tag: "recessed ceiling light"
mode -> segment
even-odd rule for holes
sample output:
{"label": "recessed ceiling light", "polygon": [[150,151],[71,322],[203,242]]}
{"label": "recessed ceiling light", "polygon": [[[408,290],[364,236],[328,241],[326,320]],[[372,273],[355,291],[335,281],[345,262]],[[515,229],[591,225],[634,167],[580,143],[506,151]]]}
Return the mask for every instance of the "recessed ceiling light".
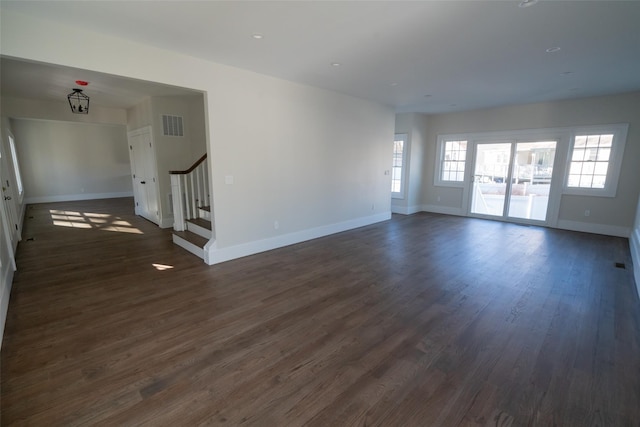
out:
{"label": "recessed ceiling light", "polygon": [[395,82],[393,82],[389,84],[391,85],[389,86],[396,86],[399,84]]}
{"label": "recessed ceiling light", "polygon": [[565,76],[573,74],[573,72],[571,71],[565,71],[561,73],[561,75]]}
{"label": "recessed ceiling light", "polygon": [[331,66],[336,67],[342,66],[341,65],[341,63],[335,62],[331,63]]}
{"label": "recessed ceiling light", "polygon": [[519,3],[519,7],[524,8],[531,6],[537,3],[538,3],[539,0],[523,0]]}
{"label": "recessed ceiling light", "polygon": [[547,53],[553,53],[557,52],[561,50],[561,48],[556,46],[557,47],[551,47],[547,49],[546,50]]}
{"label": "recessed ceiling light", "polygon": [[432,97],[432,95],[430,94],[425,94],[424,97],[427,98]]}
{"label": "recessed ceiling light", "polygon": [[254,33],[253,35],[252,33],[252,38],[256,39],[257,40],[263,39],[263,35],[259,33]]}

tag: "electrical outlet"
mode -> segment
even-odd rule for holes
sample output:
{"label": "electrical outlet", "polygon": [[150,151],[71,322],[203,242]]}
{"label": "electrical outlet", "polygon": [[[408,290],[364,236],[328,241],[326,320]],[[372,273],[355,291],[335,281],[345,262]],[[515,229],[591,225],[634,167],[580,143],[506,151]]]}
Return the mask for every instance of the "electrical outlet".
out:
{"label": "electrical outlet", "polygon": [[274,229],[277,230],[279,229],[279,223],[276,219],[276,221],[274,221]]}
{"label": "electrical outlet", "polygon": [[591,216],[590,215],[590,210],[588,209],[587,208],[584,212],[584,216],[587,217]]}
{"label": "electrical outlet", "polygon": [[439,196],[437,196],[437,201],[440,202],[441,201],[441,197]]}

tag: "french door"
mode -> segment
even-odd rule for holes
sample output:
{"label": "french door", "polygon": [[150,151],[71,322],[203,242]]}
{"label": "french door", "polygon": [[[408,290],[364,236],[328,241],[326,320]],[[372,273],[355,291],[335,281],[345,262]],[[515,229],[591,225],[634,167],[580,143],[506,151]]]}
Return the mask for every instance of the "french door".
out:
{"label": "french door", "polygon": [[470,193],[469,215],[513,220],[517,222],[546,222],[549,203],[557,141],[477,141],[473,144],[473,172]]}

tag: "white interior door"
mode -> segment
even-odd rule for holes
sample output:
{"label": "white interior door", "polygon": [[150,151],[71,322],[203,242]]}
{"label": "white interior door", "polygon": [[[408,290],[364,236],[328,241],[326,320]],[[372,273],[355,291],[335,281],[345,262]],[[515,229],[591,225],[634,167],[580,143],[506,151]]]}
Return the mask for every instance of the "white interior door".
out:
{"label": "white interior door", "polygon": [[20,239],[18,215],[16,211],[16,202],[14,199],[15,195],[11,188],[11,180],[9,176],[9,169],[6,162],[7,158],[0,153],[0,175],[2,192],[3,208],[6,214],[6,226],[8,230],[8,234],[13,250],[15,250]]}
{"label": "white interior door", "polygon": [[129,133],[129,140],[131,156],[131,162],[135,207],[135,213],[159,225],[158,197],[157,196],[157,182],[155,162],[155,153],[153,146],[150,128],[144,128],[141,130]]}

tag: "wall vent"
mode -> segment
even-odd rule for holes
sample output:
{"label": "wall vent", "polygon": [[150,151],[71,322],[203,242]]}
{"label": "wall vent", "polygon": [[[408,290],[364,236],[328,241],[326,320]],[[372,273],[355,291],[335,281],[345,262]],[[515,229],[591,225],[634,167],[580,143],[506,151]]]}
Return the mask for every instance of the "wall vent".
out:
{"label": "wall vent", "polygon": [[163,129],[163,136],[175,136],[182,137],[184,136],[183,129],[183,117],[177,116],[166,115],[162,115]]}

